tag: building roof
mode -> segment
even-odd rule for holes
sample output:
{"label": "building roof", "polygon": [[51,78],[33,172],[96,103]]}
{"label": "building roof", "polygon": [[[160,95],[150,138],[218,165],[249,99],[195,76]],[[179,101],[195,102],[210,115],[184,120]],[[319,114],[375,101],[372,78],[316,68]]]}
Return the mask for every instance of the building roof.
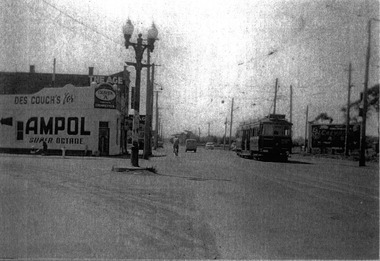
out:
{"label": "building roof", "polygon": [[[32,94],[37,92],[41,90],[46,87],[52,87],[52,80],[53,74],[49,73],[25,72],[0,72],[0,94]],[[69,74],[55,74],[55,78],[54,87],[62,87],[67,84],[71,84],[78,87],[90,86],[89,75]],[[123,76],[123,71],[113,74],[109,76]]]}

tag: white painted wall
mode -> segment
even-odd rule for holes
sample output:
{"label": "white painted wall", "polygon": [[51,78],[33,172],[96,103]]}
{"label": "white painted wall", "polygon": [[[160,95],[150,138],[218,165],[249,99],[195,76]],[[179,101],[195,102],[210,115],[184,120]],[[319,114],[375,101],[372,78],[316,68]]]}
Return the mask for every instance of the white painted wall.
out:
{"label": "white painted wall", "polygon": [[[120,135],[120,131],[117,131],[117,120],[120,114],[116,109],[106,109],[94,108],[94,87],[76,87],[72,85],[67,85],[60,88],[45,88],[35,94],[25,95],[0,95],[0,118],[5,118],[12,117],[12,126],[4,125],[0,125],[0,148],[41,148],[43,138],[48,144],[48,149],[61,149],[64,145],[67,150],[84,150],[87,144],[88,150],[97,151],[98,147],[99,121],[103,121],[108,122],[110,130],[109,149],[110,156],[120,153],[120,146],[117,142],[116,134]],[[41,133],[41,121],[47,124],[50,118],[52,122],[52,129],[48,128],[52,133]],[[23,122],[23,140],[17,140],[17,122]],[[56,131],[55,121],[60,128],[62,122],[63,118],[65,123],[64,129]],[[34,120],[30,121],[33,117],[37,117],[37,129],[34,129]],[[82,135],[89,131],[89,135]],[[70,123],[70,131],[68,128]],[[120,143],[120,136],[118,140]]]}

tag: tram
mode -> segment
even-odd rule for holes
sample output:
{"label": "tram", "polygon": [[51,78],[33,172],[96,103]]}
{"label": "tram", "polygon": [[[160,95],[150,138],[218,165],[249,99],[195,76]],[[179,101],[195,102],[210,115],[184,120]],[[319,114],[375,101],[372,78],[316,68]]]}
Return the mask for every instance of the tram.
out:
{"label": "tram", "polygon": [[292,145],[291,132],[292,123],[291,123],[285,119],[285,115],[279,114],[270,114],[269,116],[249,122],[242,122],[238,128],[236,138],[236,151],[239,156],[248,158],[269,159],[287,161],[288,158],[291,152]]}

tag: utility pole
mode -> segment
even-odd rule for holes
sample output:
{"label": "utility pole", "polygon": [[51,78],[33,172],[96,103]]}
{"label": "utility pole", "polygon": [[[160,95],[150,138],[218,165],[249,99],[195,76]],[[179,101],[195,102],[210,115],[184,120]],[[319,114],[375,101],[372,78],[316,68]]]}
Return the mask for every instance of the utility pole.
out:
{"label": "utility pole", "polygon": [[155,65],[153,62],[152,67],[152,73],[151,77],[149,93],[150,101],[149,109],[150,109],[149,113],[150,119],[149,131],[148,140],[149,138],[148,155],[151,156],[152,154],[152,143],[153,117],[153,110],[154,92],[154,85],[155,69]]}
{"label": "utility pole", "polygon": [[[155,145],[155,149],[157,149],[158,145],[158,136],[159,132],[158,127],[159,116],[158,99],[158,90],[155,90],[156,94],[155,109],[156,107],[155,118],[155,140],[154,138]],[[153,63],[152,73],[153,73],[154,76],[154,69],[155,67]],[[154,85],[154,82],[153,83]]]}
{"label": "utility pole", "polygon": [[125,101],[123,113],[122,124],[122,148],[123,154],[125,151],[127,155],[128,154],[127,145],[127,131],[129,131],[125,129],[125,120],[127,116],[128,118],[129,112],[129,90],[130,78],[130,74],[128,70],[127,71],[127,66],[124,66],[124,71],[123,75],[124,81],[124,101]]}
{"label": "utility pole", "polygon": [[145,159],[149,159],[150,154],[149,153],[150,142],[149,141],[151,121],[151,115],[149,115],[151,111],[150,109],[151,101],[151,94],[150,73],[150,52],[148,49],[147,54],[147,73],[146,102],[146,112],[144,130],[144,143],[143,158]]}
{"label": "utility pole", "polygon": [[[158,94],[159,90],[154,90],[154,85],[155,85],[154,81],[155,73],[155,67],[161,65],[155,65],[153,62],[152,67],[152,78],[151,83],[152,87],[151,87],[153,91],[152,91],[151,110],[151,114],[153,117],[153,100],[154,100],[153,96],[153,92],[156,92],[156,96],[155,107],[156,108],[155,115],[155,123],[154,142],[154,146],[156,150],[158,146],[159,127],[159,117],[158,98]],[[159,91],[162,91],[162,87],[161,90]],[[152,122],[151,123],[152,125]],[[152,127],[151,128],[152,130]]]}
{"label": "utility pole", "polygon": [[277,90],[278,78],[276,78],[275,87],[275,92],[274,101],[273,114],[276,114],[276,104],[277,94]]}
{"label": "utility pole", "polygon": [[233,119],[234,103],[234,98],[232,98],[231,111],[231,115],[230,128],[229,143],[229,151],[231,148],[231,141],[232,133]]}
{"label": "utility pole", "polygon": [[226,137],[227,127],[227,117],[226,117],[225,121],[224,125],[225,123],[225,130],[224,137],[223,146],[223,150],[225,150]]}
{"label": "utility pole", "polygon": [[305,151],[307,151],[308,139],[307,140],[308,126],[308,105],[307,105],[306,109],[306,113],[305,128]]}
{"label": "utility pole", "polygon": [[160,136],[163,141],[164,141],[164,136],[163,132],[162,119],[159,119],[159,126]]}
{"label": "utility pole", "polygon": [[351,63],[349,63],[348,76],[348,88],[347,101],[346,120],[345,139],[345,155],[348,156],[349,156],[349,136],[350,118],[350,103],[351,85],[351,77],[352,67]]}
{"label": "utility pole", "polygon": [[[293,89],[291,84],[290,87],[290,108],[289,117],[290,123],[292,123],[292,119],[293,103]],[[292,128],[290,128],[290,137],[292,137]]]}
{"label": "utility pole", "polygon": [[199,139],[199,143],[201,140],[201,134],[200,127],[198,127]]}
{"label": "utility pole", "polygon": [[56,72],[56,58],[54,58],[53,64],[53,68],[52,83],[52,87],[55,87],[55,78],[56,74],[55,76]]}
{"label": "utility pole", "polygon": [[363,102],[362,121],[361,132],[360,147],[360,151],[359,166],[365,166],[365,162],[366,140],[366,122],[368,101],[367,100],[367,93],[369,77],[370,52],[371,50],[371,18],[368,22],[368,41],[366,57],[365,79],[364,83],[363,98]]}
{"label": "utility pole", "polygon": [[158,145],[158,136],[159,132],[158,125],[159,127],[158,118],[159,118],[158,115],[159,111],[158,104],[158,91],[154,91],[156,92],[156,107],[155,124],[155,136],[154,140],[155,144],[155,149],[157,149]]}
{"label": "utility pole", "polygon": [[158,127],[159,135],[161,138],[162,139],[163,139],[162,134],[161,120],[159,119]]}
{"label": "utility pole", "polygon": [[208,122],[208,138],[210,135],[210,122]]}

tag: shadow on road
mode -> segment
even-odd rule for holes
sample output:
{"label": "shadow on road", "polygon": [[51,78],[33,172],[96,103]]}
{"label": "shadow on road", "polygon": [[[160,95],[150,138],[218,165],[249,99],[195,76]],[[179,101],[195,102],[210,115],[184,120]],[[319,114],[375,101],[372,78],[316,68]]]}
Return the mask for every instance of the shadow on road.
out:
{"label": "shadow on road", "polygon": [[154,171],[147,169],[131,170],[125,169],[117,170],[113,169],[112,171],[119,173],[121,173],[131,175],[152,176],[156,175],[155,170]]}
{"label": "shadow on road", "polygon": [[311,163],[311,165],[314,163],[300,161],[296,160],[287,160],[287,161],[271,159],[263,159],[260,161],[267,162],[279,163],[286,164],[303,164],[310,165]]}
{"label": "shadow on road", "polygon": [[165,174],[155,173],[155,175],[165,176],[169,177],[180,178],[189,180],[198,181],[232,181],[229,179],[223,179],[207,178],[195,177],[187,176],[171,175]]}
{"label": "shadow on road", "polygon": [[312,164],[314,163],[300,161],[294,160],[288,160],[287,162],[283,162],[281,163],[296,164]]}

